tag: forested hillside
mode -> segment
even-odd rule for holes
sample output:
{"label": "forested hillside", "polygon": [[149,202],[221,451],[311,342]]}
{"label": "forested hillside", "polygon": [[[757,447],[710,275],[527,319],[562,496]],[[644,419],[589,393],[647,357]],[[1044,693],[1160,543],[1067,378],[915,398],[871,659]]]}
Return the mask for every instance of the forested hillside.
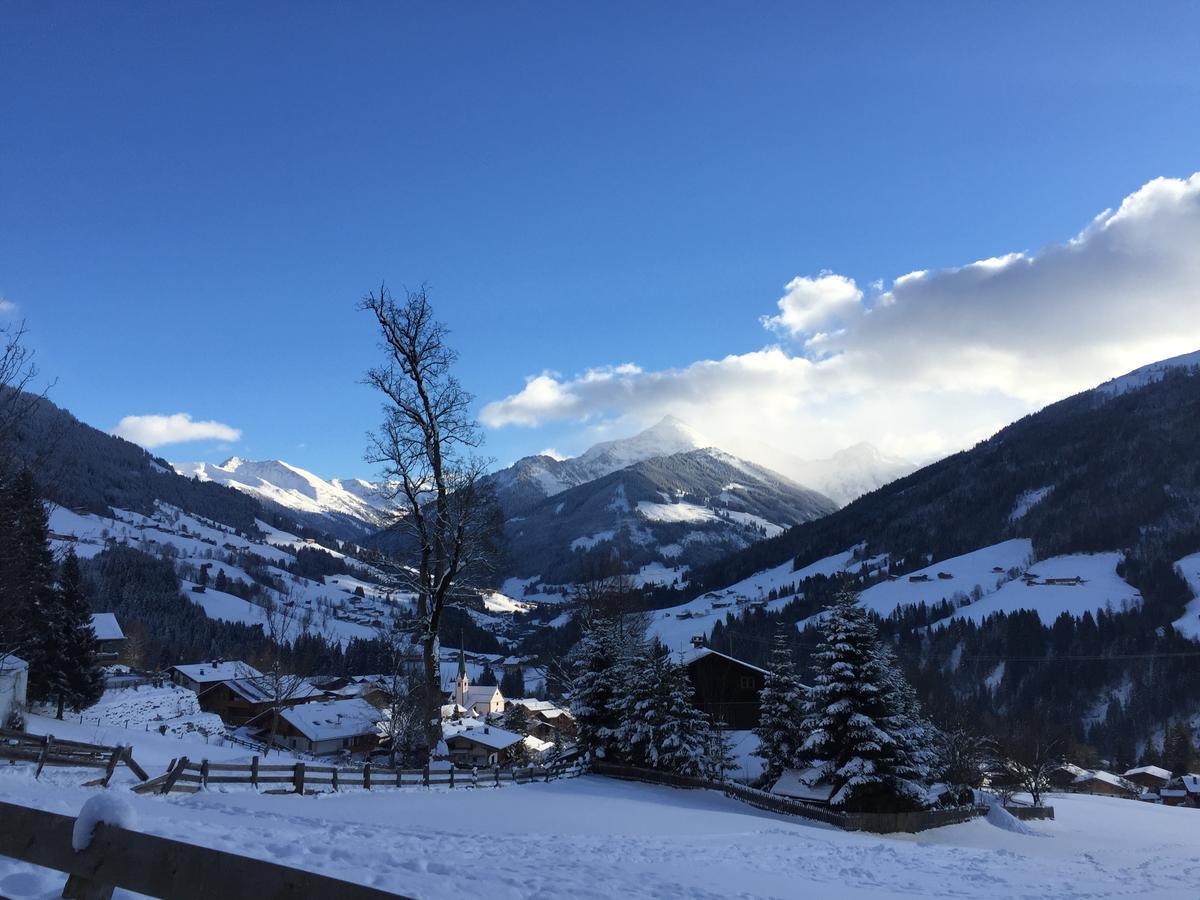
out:
{"label": "forested hillside", "polygon": [[1014,537],[1029,537],[1039,558],[1070,552],[1125,550],[1128,556],[1128,580],[1143,592],[1149,608],[1162,620],[1176,617],[1187,595],[1185,583],[1173,573],[1173,562],[1200,548],[1200,378],[1190,369],[1176,369],[1158,381],[1117,395],[1094,390],[1066,399],[1008,426],[990,439],[873,492],[825,518],[799,526],[695,572],[688,591],[694,595],[726,585],[792,558],[797,568],[865,541],[867,555],[890,554],[892,574],[901,574],[939,560]]}

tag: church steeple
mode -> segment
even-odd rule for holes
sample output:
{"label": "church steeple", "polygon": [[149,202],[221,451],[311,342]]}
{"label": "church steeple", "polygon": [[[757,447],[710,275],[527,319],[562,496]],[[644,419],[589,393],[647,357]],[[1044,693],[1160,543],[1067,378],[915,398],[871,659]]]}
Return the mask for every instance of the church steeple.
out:
{"label": "church steeple", "polygon": [[456,683],[456,701],[459,706],[466,706],[466,697],[470,686],[467,670],[464,650],[462,646],[462,642],[460,637],[460,646],[458,664],[458,673]]}

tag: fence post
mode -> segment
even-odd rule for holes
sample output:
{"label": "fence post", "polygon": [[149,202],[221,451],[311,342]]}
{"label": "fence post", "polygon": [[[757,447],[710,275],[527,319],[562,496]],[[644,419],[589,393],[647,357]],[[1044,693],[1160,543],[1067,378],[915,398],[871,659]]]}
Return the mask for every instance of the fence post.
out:
{"label": "fence post", "polygon": [[43,745],[35,773],[35,780],[39,778],[49,754],[54,740],[53,735],[46,734],[43,738]]}
{"label": "fence post", "polygon": [[453,764],[450,769],[449,788],[453,789],[455,785],[455,769]]}
{"label": "fence post", "polygon": [[478,786],[478,767],[476,766],[472,768],[472,787],[475,788]]}
{"label": "fence post", "polygon": [[102,786],[107,787],[112,777],[119,762],[124,754],[124,748],[119,747],[113,750],[106,768],[105,773],[101,782]]}
{"label": "fence post", "polygon": [[179,758],[174,767],[169,773],[161,791],[162,794],[168,794],[188,764],[187,756]]}
{"label": "fence post", "polygon": [[259,769],[260,764],[258,755],[254,755],[252,758],[251,767],[251,775],[250,777],[252,786],[253,786],[257,789],[258,785]]}
{"label": "fence post", "polygon": [[371,790],[371,774],[372,766],[369,760],[364,764],[363,771],[363,785],[366,790]]}
{"label": "fence post", "polygon": [[423,774],[423,785],[427,787],[430,785],[430,767],[428,761],[425,764]]}
{"label": "fence post", "polygon": [[302,762],[296,762],[294,769],[294,788],[296,793],[303,795],[304,790],[305,772],[305,764]]}
{"label": "fence post", "polygon": [[209,762],[207,759],[203,759],[201,765],[200,773],[201,779],[201,784],[202,788],[207,789],[208,785],[209,769]]}
{"label": "fence post", "polygon": [[499,766],[495,766],[495,786],[499,787],[500,783],[500,771]]}
{"label": "fence post", "polygon": [[331,780],[332,784],[332,789],[336,792],[339,788],[339,775],[338,766],[335,764],[332,768],[332,776]]}

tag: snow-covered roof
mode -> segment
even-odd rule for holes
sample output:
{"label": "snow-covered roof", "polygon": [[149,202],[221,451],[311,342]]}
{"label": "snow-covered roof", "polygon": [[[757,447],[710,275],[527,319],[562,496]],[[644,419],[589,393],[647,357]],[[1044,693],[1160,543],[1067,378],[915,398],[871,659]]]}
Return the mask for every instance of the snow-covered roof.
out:
{"label": "snow-covered roof", "polygon": [[377,709],[365,700],[357,699],[341,699],[306,703],[280,709],[280,717],[311,741],[325,741],[376,733],[381,714]]}
{"label": "snow-covered roof", "polygon": [[524,740],[524,736],[486,724],[478,720],[462,720],[458,721],[443,721],[443,736],[445,740],[460,737],[489,748],[500,750],[505,749]]}
{"label": "snow-covered roof", "polygon": [[1139,787],[1120,776],[1103,770],[1096,770],[1092,771],[1087,771],[1076,777],[1074,783],[1079,784],[1094,780],[1104,782],[1132,792],[1139,792]]}
{"label": "snow-covered roof", "polygon": [[125,636],[114,613],[93,613],[91,617],[91,622],[96,638],[102,641],[124,640]]}
{"label": "snow-covered roof", "polygon": [[243,661],[219,661],[212,662],[176,665],[171,668],[193,681],[199,683],[210,683],[244,678],[262,676],[261,672]]}
{"label": "snow-covered roof", "polygon": [[1200,775],[1194,774],[1188,774],[1172,779],[1171,784],[1173,789],[1180,792],[1185,791],[1190,794],[1196,794],[1200,793]]}
{"label": "snow-covered roof", "polygon": [[550,701],[525,698],[512,701],[515,705],[523,707],[526,711],[539,713],[549,719],[553,719],[565,715],[571,715],[568,711],[558,706]]}
{"label": "snow-covered roof", "polygon": [[1171,779],[1171,772],[1159,766],[1150,765],[1132,768],[1125,772],[1123,777],[1128,778],[1132,776],[1145,774],[1165,781]]}
{"label": "snow-covered roof", "polygon": [[[267,675],[247,678],[233,679],[221,682],[241,698],[251,703],[274,702],[277,693],[272,679]],[[306,682],[294,684],[282,679],[278,692],[284,702],[304,700],[308,698],[322,696],[323,692]],[[220,685],[214,685],[205,691],[214,689]]]}
{"label": "snow-covered roof", "polygon": [[21,658],[12,654],[0,656],[0,673],[12,671],[22,671],[28,669],[28,662]]}
{"label": "snow-covered roof", "polygon": [[714,655],[736,663],[742,666],[765,675],[769,674],[766,670],[708,647],[699,647],[677,652],[677,661],[684,666],[690,666],[699,660],[708,656]]}
{"label": "snow-covered roof", "polygon": [[[470,707],[476,704],[490,704],[500,691],[497,686],[469,686],[462,698],[463,705]],[[456,690],[451,694],[457,703],[458,697],[458,691]]]}
{"label": "snow-covered roof", "polygon": [[523,737],[523,744],[533,753],[541,753],[553,747],[554,743],[549,741],[545,741],[531,735]]}
{"label": "snow-covered roof", "polygon": [[818,766],[800,770],[786,768],[781,776],[770,789],[770,793],[805,801],[828,802],[834,790],[833,786],[822,780],[822,771]]}

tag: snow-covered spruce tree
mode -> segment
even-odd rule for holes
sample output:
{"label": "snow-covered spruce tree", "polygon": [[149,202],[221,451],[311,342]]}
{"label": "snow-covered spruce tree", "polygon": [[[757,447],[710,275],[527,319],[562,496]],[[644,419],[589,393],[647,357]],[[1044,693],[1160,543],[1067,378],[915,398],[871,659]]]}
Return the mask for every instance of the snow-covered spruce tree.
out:
{"label": "snow-covered spruce tree", "polygon": [[900,751],[896,763],[902,767],[897,773],[914,782],[928,782],[939,765],[938,749],[940,742],[940,735],[936,726],[924,715],[915,690],[905,677],[891,649],[885,646],[882,650],[884,664],[887,668],[887,705],[890,710],[889,731],[895,739]]}
{"label": "snow-covered spruce tree", "polygon": [[57,621],[57,634],[59,641],[59,681],[52,689],[51,698],[57,703],[57,718],[61,718],[65,707],[77,712],[97,702],[104,691],[103,675],[97,660],[98,643],[90,620],[90,611],[83,590],[79,562],[72,548],[62,563],[58,588]]}
{"label": "snow-covered spruce tree", "polygon": [[806,737],[800,753],[804,764],[820,768],[833,789],[831,805],[855,812],[889,812],[921,809],[925,792],[917,782],[919,770],[901,734],[909,728],[895,690],[896,677],[880,644],[875,627],[853,593],[844,592],[835,597],[822,624],[822,640],[813,658],[813,683],[805,692],[803,731]]}
{"label": "snow-covered spruce tree", "polygon": [[0,603],[8,613],[4,652],[14,652],[29,663],[28,697],[40,701],[50,698],[53,685],[64,683],[65,675],[60,669],[59,646],[63,640],[55,583],[55,565],[49,542],[47,514],[31,473],[23,471],[4,487],[5,539],[0,544]]}
{"label": "snow-covered spruce tree", "polygon": [[710,774],[713,726],[709,717],[692,703],[693,690],[685,669],[659,647],[648,648],[628,655],[623,666],[623,695],[620,702],[621,722],[617,730],[619,751],[630,764],[688,776],[701,777]]}
{"label": "snow-covered spruce tree", "polygon": [[614,747],[614,732],[619,722],[617,705],[622,695],[622,687],[618,680],[620,657],[619,626],[613,619],[594,619],[573,650],[569,662],[571,680],[570,705],[577,729],[577,743],[580,749],[598,759],[609,758]]}
{"label": "snow-covered spruce tree", "polygon": [[790,627],[781,623],[777,628],[767,675],[760,696],[760,718],[754,731],[761,743],[754,753],[765,761],[763,780],[771,784],[780,777],[784,769],[795,767],[804,737],[801,727],[804,697],[803,687],[796,673],[790,647],[787,640]]}

